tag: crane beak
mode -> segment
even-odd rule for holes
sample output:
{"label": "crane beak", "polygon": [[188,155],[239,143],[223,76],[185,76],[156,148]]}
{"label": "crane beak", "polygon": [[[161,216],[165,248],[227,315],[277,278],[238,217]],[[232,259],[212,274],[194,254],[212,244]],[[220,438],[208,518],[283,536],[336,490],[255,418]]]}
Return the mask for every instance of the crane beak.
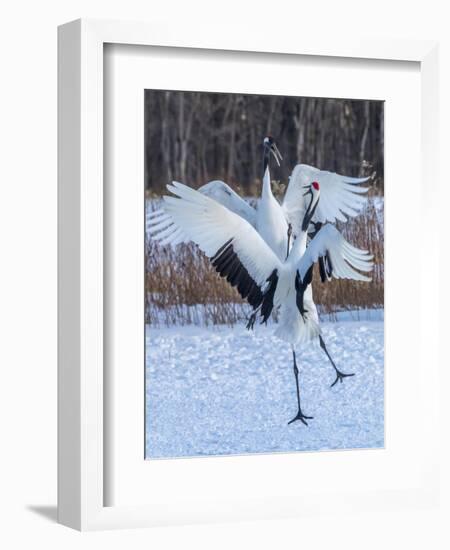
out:
{"label": "crane beak", "polygon": [[275,143],[272,143],[270,149],[270,150],[278,165],[279,166],[280,166],[280,162],[284,159],[283,158],[278,148]]}
{"label": "crane beak", "polygon": [[303,188],[308,190],[303,193],[303,196],[312,195],[312,193],[311,186],[309,185],[304,185]]}

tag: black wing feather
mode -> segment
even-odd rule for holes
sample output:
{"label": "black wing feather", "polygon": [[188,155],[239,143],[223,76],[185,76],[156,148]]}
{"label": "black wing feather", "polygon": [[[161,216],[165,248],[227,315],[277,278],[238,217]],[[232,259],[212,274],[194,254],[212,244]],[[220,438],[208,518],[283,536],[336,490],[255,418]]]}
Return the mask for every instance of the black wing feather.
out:
{"label": "black wing feather", "polygon": [[236,286],[242,298],[246,299],[255,310],[263,301],[263,293],[260,287],[252,278],[239,259],[233,248],[232,238],[221,247],[211,259],[212,264],[221,277],[225,277],[232,286]]}
{"label": "black wing feather", "polygon": [[261,323],[266,323],[272,311],[274,306],[273,301],[278,281],[278,271],[275,269],[268,278],[267,281],[268,285],[264,293],[261,309],[262,320]]}
{"label": "black wing feather", "polygon": [[312,281],[313,273],[313,265],[308,270],[302,282],[299,271],[296,272],[295,286],[296,292],[296,304],[298,309],[303,317],[307,312],[304,308],[304,293],[306,289]]}

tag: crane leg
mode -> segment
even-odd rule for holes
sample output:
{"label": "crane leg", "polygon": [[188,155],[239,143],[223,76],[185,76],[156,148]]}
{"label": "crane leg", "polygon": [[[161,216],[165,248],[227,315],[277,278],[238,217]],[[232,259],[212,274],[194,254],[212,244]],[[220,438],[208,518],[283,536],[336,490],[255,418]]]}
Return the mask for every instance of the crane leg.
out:
{"label": "crane leg", "polygon": [[287,243],[287,248],[286,261],[289,256],[290,248],[290,241],[292,233],[292,226],[289,222],[288,226],[287,237],[288,238]]}
{"label": "crane leg", "polygon": [[306,420],[313,419],[313,417],[304,415],[301,409],[300,393],[299,388],[299,383],[298,376],[299,372],[296,361],[296,356],[295,351],[296,350],[292,349],[293,356],[294,372],[296,384],[297,399],[298,405],[298,413],[293,419],[288,422],[288,425],[295,421],[300,420],[304,425],[308,425]]}
{"label": "crane leg", "polygon": [[249,330],[253,330],[256,319],[257,316],[260,310],[261,306],[260,306],[255,310],[253,312],[247,320],[246,329]]}
{"label": "crane leg", "polygon": [[332,387],[336,385],[339,380],[342,384],[344,378],[354,376],[354,373],[348,373],[350,374],[343,373],[337,368],[327,349],[324,341],[321,335],[319,335],[319,340],[321,348],[323,349],[328,358],[336,372],[336,378],[334,382],[332,383],[330,387]]}

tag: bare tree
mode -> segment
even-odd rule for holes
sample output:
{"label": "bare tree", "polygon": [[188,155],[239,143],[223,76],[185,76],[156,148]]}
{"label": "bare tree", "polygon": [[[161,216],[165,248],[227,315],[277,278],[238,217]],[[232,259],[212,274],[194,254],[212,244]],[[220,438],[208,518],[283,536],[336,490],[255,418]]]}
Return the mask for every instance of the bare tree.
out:
{"label": "bare tree", "polygon": [[275,138],[285,160],[281,167],[274,171],[274,177],[285,182],[295,164],[301,162],[353,176],[375,171],[378,179],[376,183],[379,190],[383,191],[384,159],[383,149],[384,137],[383,102],[379,101],[230,94],[147,90],[145,94],[145,184],[149,192],[160,194],[171,179],[179,179],[194,187],[213,179],[222,179],[249,195],[255,193],[261,178],[261,149],[263,136],[270,134]]}

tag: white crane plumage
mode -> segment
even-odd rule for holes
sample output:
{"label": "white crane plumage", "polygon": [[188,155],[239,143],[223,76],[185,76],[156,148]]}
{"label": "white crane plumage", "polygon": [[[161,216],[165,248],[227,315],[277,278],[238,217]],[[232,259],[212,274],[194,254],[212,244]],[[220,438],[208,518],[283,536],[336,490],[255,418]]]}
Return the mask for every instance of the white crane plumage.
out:
{"label": "white crane plumage", "polygon": [[[153,216],[150,223],[150,230],[163,245],[192,240],[209,257],[217,272],[241,293],[265,323],[275,307],[281,313],[275,334],[291,344],[298,401],[298,413],[289,423],[299,420],[305,424],[308,417],[303,414],[301,407],[295,346],[317,338],[336,372],[336,379],[332,386],[350,374],[344,374],[338,370],[327,350],[320,332],[317,310],[312,298],[312,271],[315,263],[319,262],[322,280],[328,280],[332,277],[367,281],[371,279],[355,270],[367,272],[372,268],[371,255],[350,245],[331,224],[320,227],[308,244],[308,231],[334,219],[345,220],[344,215],[355,215],[365,200],[357,194],[366,191],[352,186],[367,179],[349,179],[304,165],[297,165],[293,172],[282,206],[273,196],[270,186],[269,157],[271,152],[279,163],[281,156],[272,139],[267,137],[264,141],[264,172],[262,196],[256,211],[223,182],[210,182],[197,191],[177,182],[167,186],[174,196],[164,196],[164,208]],[[325,188],[325,205],[320,208],[323,199],[322,180]]]}

